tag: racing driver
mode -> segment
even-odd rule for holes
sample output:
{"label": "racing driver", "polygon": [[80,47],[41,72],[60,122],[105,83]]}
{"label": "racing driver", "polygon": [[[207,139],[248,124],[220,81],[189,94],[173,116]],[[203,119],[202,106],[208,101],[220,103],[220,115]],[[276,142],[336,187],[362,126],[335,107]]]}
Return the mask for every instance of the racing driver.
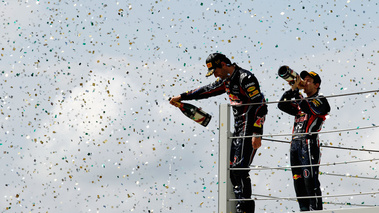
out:
{"label": "racing driver", "polygon": [[[229,58],[220,53],[211,53],[206,60],[206,64],[208,69],[207,77],[213,75],[218,79],[215,82],[205,86],[200,87],[184,93],[172,98],[170,102],[172,104],[177,101],[209,98],[210,97],[220,95],[226,92],[232,105],[235,124],[233,136],[252,136],[233,139],[231,146],[230,161],[230,168],[248,168],[251,164],[257,150],[261,145],[261,137],[263,130],[263,126],[267,112],[267,106],[265,102],[264,96],[261,92],[257,78],[251,72],[241,68],[235,63],[232,64]],[[230,176],[234,193],[237,199],[250,199],[252,193],[250,176],[249,175],[249,170],[230,170]],[[237,202],[236,207],[237,212],[242,213],[253,213],[255,209],[255,204],[252,199],[247,201],[241,201]]]}
{"label": "racing driver", "polygon": [[[277,108],[295,117],[293,129],[294,134],[292,138],[290,152],[290,158],[291,166],[303,165],[305,167],[300,167],[292,168],[292,172],[295,190],[298,200],[300,211],[305,211],[322,210],[322,200],[321,196],[320,183],[318,178],[319,172],[318,166],[314,166],[320,164],[320,151],[319,140],[317,132],[320,131],[328,113],[330,112],[330,106],[326,98],[319,95],[321,79],[317,73],[313,72],[302,71],[293,84],[291,89],[285,92],[281,98]],[[306,99],[298,92],[301,88],[307,96]],[[315,198],[299,198],[304,196],[309,197],[315,196]],[[299,133],[313,133],[311,134],[297,134]]]}

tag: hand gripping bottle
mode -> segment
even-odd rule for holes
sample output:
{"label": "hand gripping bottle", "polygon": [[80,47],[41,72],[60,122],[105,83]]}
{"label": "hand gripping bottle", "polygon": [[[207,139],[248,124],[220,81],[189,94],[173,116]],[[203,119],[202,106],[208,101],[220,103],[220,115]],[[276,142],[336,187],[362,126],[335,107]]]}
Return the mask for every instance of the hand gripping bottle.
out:
{"label": "hand gripping bottle", "polygon": [[209,124],[210,121],[212,116],[205,112],[199,108],[193,105],[188,103],[178,102],[174,102],[175,106],[179,108],[184,115],[205,127]]}

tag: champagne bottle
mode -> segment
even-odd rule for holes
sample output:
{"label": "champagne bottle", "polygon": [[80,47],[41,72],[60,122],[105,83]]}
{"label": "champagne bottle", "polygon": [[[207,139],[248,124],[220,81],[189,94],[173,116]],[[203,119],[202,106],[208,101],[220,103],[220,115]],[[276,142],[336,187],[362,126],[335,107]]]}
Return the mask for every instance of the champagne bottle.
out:
{"label": "champagne bottle", "polygon": [[294,84],[295,78],[296,78],[298,74],[290,68],[289,67],[284,65],[285,66],[281,66],[278,71],[278,75],[282,78],[288,82],[292,85]]}
{"label": "champagne bottle", "polygon": [[199,108],[193,105],[188,103],[178,102],[174,102],[175,106],[179,108],[184,115],[205,127],[209,124],[210,121],[212,116],[205,112]]}

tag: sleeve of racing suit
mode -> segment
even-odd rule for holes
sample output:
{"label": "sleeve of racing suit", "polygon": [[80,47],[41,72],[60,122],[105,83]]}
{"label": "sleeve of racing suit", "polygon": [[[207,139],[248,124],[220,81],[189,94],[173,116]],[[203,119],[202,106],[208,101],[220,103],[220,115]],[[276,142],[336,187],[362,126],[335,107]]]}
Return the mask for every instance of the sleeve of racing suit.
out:
{"label": "sleeve of racing suit", "polygon": [[308,114],[319,115],[327,115],[330,110],[330,106],[326,98],[322,96],[318,96],[311,99],[307,99],[300,101],[300,107],[302,111]]}
{"label": "sleeve of racing suit", "polygon": [[294,98],[298,101],[288,102],[281,102],[278,104],[278,108],[283,111],[287,113],[292,115],[296,115],[300,109],[304,112],[308,114],[319,115],[327,115],[330,110],[330,106],[327,100],[327,99],[322,96],[315,97],[311,99],[304,99],[302,95],[300,94],[298,89],[297,89],[293,91],[290,89],[284,93],[280,101],[289,100],[293,99]]}
{"label": "sleeve of racing suit", "polygon": [[243,73],[240,79],[240,86],[252,103],[259,103],[261,104],[251,105],[248,113],[246,114],[248,123],[247,126],[247,132],[251,132],[254,134],[263,135],[263,125],[265,120],[265,116],[268,111],[267,106],[265,103],[264,96],[261,92],[259,87],[259,83],[257,79],[253,74],[249,74]]}
{"label": "sleeve of racing suit", "polygon": [[[299,90],[297,89],[293,91],[290,89],[285,92],[281,98],[279,103],[278,104],[278,108],[284,112],[285,112],[291,115],[297,115],[299,111],[299,106],[297,102],[295,101],[288,101],[292,99],[292,98],[299,99],[301,98],[301,95],[299,94]],[[282,101],[286,101],[287,102],[282,102]]]}
{"label": "sleeve of racing suit", "polygon": [[205,86],[200,87],[196,89],[191,90],[181,94],[181,100],[185,100],[202,99],[208,98],[210,97],[219,95],[225,93],[225,84],[223,80],[217,79],[215,82]]}
{"label": "sleeve of racing suit", "polygon": [[250,74],[242,73],[240,77],[240,86],[244,91],[250,100],[251,102],[256,103],[262,102],[263,95],[262,94],[259,87],[259,83],[256,77],[252,74]]}

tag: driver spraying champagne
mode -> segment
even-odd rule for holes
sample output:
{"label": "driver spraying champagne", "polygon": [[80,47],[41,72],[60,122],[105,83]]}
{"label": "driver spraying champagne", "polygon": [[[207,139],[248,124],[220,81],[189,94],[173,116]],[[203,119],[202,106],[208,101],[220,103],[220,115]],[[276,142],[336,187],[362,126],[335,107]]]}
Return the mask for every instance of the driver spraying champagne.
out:
{"label": "driver spraying champagne", "polygon": [[[234,136],[248,136],[233,139],[231,146],[230,163],[230,168],[249,168],[255,155],[257,150],[261,145],[261,137],[263,130],[263,126],[267,112],[267,106],[265,102],[264,96],[261,92],[259,83],[254,74],[240,67],[234,63],[232,64],[229,58],[220,53],[211,53],[206,60],[206,64],[208,69],[207,77],[213,75],[218,79],[215,82],[183,93],[170,99],[170,103],[174,105],[181,100],[186,100],[203,99],[227,93],[233,109],[234,121]],[[234,193],[237,199],[250,199],[252,193],[250,176],[249,175],[249,170],[230,170],[230,176]],[[248,201],[238,201],[236,205],[237,212],[242,213],[253,213],[255,209],[255,203],[253,199]]]}

